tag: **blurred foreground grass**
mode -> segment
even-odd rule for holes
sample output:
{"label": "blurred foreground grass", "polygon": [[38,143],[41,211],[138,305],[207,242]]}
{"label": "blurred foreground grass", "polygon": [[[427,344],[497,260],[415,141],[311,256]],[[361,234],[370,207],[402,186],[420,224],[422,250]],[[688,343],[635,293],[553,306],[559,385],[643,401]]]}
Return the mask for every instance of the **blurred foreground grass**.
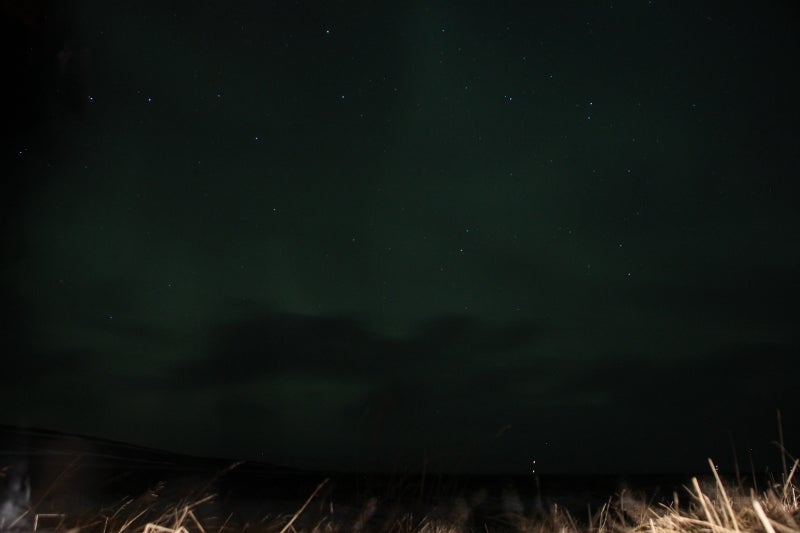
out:
{"label": "blurred foreground grass", "polygon": [[328,480],[323,481],[293,513],[265,516],[257,521],[246,522],[233,514],[219,515],[214,495],[197,493],[182,497],[165,497],[163,483],[136,498],[127,498],[108,508],[78,515],[71,514],[67,508],[59,513],[37,512],[38,503],[5,527],[18,531],[49,531],[63,533],[226,533],[249,531],[262,533],[337,532],[455,533],[476,531],[491,532],[666,532],[707,532],[718,533],[760,531],[771,533],[800,533],[800,491],[795,481],[798,468],[798,460],[777,480],[764,489],[725,485],[719,477],[713,461],[708,460],[715,482],[702,484],[694,477],[684,487],[684,494],[675,493],[670,504],[653,504],[622,493],[612,498],[595,514],[581,521],[556,505],[532,514],[503,513],[488,517],[478,515],[465,499],[457,499],[446,506],[436,504],[427,512],[413,513],[387,499],[370,498],[346,514],[338,510],[335,502],[323,502],[319,495]]}

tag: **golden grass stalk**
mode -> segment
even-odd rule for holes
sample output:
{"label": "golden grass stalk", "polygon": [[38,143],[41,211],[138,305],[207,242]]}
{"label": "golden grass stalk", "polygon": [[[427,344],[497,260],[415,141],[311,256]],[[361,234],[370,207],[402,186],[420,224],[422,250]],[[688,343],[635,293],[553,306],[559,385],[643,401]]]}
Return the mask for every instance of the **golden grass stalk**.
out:
{"label": "golden grass stalk", "polygon": [[292,525],[309,504],[316,495],[329,480],[329,478],[325,478],[316,488],[297,512],[293,515],[291,519],[283,528],[279,533],[285,533],[288,529],[292,528]]}

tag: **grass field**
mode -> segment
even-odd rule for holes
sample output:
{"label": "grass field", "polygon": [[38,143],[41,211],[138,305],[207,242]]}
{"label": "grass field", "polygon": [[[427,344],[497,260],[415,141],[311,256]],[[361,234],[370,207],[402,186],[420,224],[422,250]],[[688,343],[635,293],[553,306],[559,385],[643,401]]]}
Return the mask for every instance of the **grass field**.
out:
{"label": "grass field", "polygon": [[392,498],[371,497],[344,510],[337,503],[326,498],[324,489],[329,479],[322,481],[292,513],[266,515],[257,520],[245,521],[234,513],[222,514],[215,494],[203,492],[209,487],[189,491],[184,495],[170,494],[167,486],[158,484],[139,496],[124,499],[106,508],[75,514],[68,509],[54,509],[46,504],[47,493],[16,519],[4,524],[5,529],[21,531],[50,531],[76,533],[220,533],[244,531],[285,533],[292,532],[342,532],[453,533],[473,531],[496,532],[636,532],[711,532],[715,533],[761,531],[772,533],[800,533],[800,491],[796,482],[798,459],[788,466],[782,476],[765,487],[726,486],[717,474],[715,464],[709,458],[709,467],[713,475],[712,482],[701,482],[696,478],[688,479],[681,493],[675,492],[672,503],[648,503],[645,498],[633,498],[623,492],[609,497],[608,502],[590,516],[575,518],[557,505],[531,513],[502,512],[489,515],[477,513],[468,499],[459,498],[413,511],[393,503]]}

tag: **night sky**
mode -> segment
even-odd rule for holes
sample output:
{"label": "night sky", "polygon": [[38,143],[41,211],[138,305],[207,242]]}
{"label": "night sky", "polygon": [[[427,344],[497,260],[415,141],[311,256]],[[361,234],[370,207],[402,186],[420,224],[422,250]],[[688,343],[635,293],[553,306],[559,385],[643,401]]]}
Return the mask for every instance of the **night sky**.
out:
{"label": "night sky", "polygon": [[3,1],[3,34],[11,37],[3,74],[2,246],[3,358],[0,422],[74,432],[193,454],[247,458],[306,468],[361,470],[416,468],[527,474],[536,460],[537,472],[705,472],[707,456],[730,468],[733,442],[743,468],[762,470],[778,462],[776,411],[781,410],[788,451],[799,453],[800,289],[800,138],[798,131],[800,13],[793,2],[460,2],[228,1],[60,2]]}

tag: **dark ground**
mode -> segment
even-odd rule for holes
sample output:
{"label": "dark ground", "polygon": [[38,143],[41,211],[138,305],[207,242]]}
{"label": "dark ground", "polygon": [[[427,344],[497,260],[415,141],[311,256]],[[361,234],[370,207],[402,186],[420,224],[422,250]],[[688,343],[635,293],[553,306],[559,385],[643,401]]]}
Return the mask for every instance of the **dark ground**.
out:
{"label": "dark ground", "polygon": [[[353,523],[371,497],[378,498],[373,522],[387,521],[396,513],[412,512],[416,516],[450,516],[459,505],[470,507],[473,519],[482,523],[502,520],[503,512],[520,512],[529,515],[550,510],[555,503],[581,521],[626,489],[624,494],[643,497],[650,503],[670,503],[675,490],[687,501],[682,485],[689,485],[691,475],[605,476],[528,476],[448,475],[430,471],[426,473],[362,474],[302,471],[263,463],[247,462],[238,463],[233,459],[191,457],[104,440],[0,425],[0,466],[25,466],[31,478],[31,501],[36,513],[66,513],[76,515],[112,514],[127,499],[132,499],[125,513],[148,507],[166,509],[172,505],[195,502],[210,494],[216,494],[214,500],[199,507],[197,514],[210,518],[232,515],[233,522],[254,524],[268,516],[293,515],[323,480],[329,479],[303,514],[303,520],[317,522],[323,515],[338,523]],[[699,473],[707,481],[708,473]]]}

